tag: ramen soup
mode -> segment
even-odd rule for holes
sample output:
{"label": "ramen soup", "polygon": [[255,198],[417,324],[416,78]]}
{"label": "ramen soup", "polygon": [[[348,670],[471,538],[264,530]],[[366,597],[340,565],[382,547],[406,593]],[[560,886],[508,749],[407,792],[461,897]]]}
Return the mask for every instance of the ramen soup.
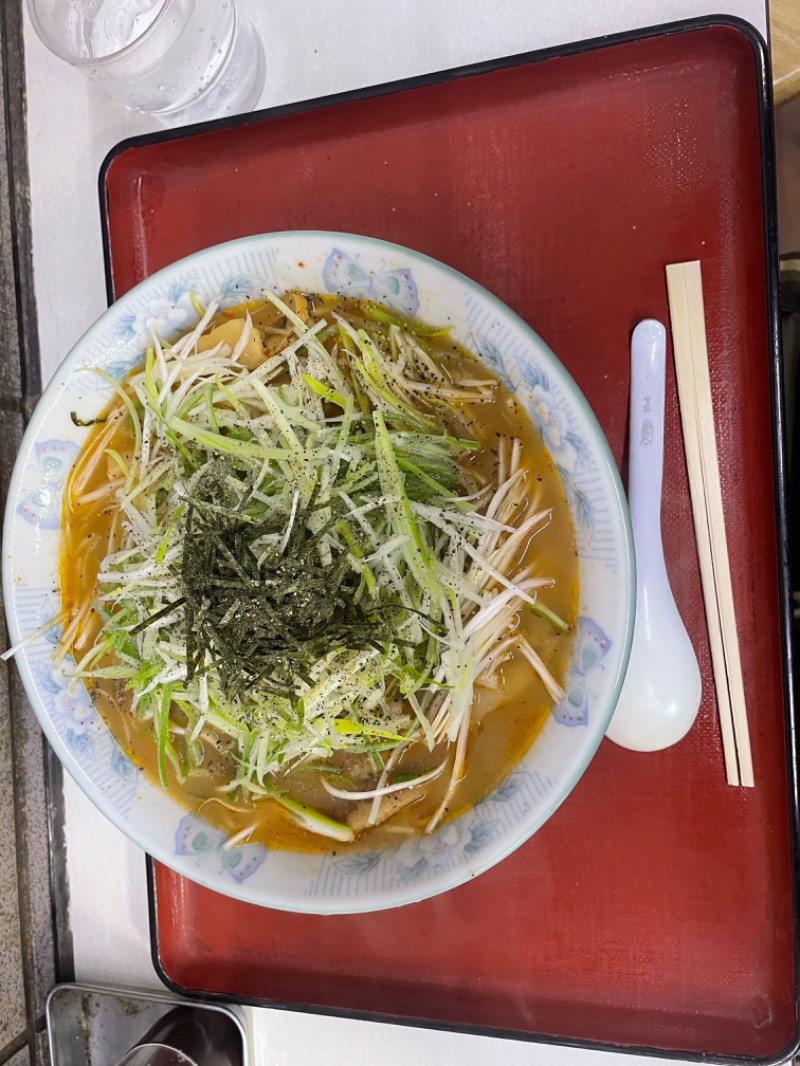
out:
{"label": "ramen soup", "polygon": [[168,346],[154,337],[143,365],[115,386],[114,398],[90,430],[66,486],[60,559],[63,625],[58,657],[71,656],[112,734],[138,767],[236,843],[255,841],[277,848],[312,851],[393,845],[407,835],[429,832],[486,796],[522,757],[560,699],[577,607],[577,563],[571,515],[555,467],[525,412],[493,374],[442,330],[398,317],[384,306],[323,296],[266,294],[263,300],[231,309],[206,308],[196,328]]}

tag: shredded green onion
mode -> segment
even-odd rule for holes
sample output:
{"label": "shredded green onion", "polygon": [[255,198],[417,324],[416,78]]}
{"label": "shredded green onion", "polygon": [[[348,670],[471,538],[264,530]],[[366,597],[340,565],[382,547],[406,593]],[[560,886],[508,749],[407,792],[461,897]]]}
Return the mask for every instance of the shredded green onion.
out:
{"label": "shredded green onion", "polygon": [[[192,298],[201,322],[172,346],[153,342],[142,369],[114,388],[131,421],[135,447],[131,463],[107,448],[126,480],[116,493],[125,531],[119,550],[106,558],[98,575],[102,632],[94,649],[75,668],[79,678],[116,678],[127,685],[137,714],[153,722],[161,782],[166,785],[168,760],[185,776],[202,758],[200,738],[215,730],[236,767],[230,789],[273,798],[310,830],[347,842],[353,830],[287,797],[270,779],[342,752],[369,753],[385,776],[382,755],[420,739],[431,748],[465,733],[475,682],[521,606],[544,581],[496,568],[491,560],[499,539],[513,531],[510,486],[477,483],[468,462],[478,442],[453,436],[431,406],[420,405],[418,391],[437,371],[420,339],[442,335],[370,304],[366,311],[376,330],[357,329],[340,317],[308,323],[271,292],[264,294],[289,321],[294,334],[282,352],[249,369],[233,358],[229,344],[198,352],[197,341],[217,310]],[[459,384],[443,376],[439,383],[465,405],[487,401],[486,383]],[[537,603],[532,608],[561,630],[567,623]],[[396,773],[382,792],[394,790],[406,778]]]}

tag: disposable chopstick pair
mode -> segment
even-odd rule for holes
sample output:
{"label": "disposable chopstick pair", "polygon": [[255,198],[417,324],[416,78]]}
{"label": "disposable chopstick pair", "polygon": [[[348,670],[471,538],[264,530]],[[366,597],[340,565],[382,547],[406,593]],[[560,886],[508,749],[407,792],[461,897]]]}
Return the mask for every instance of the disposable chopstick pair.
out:
{"label": "disposable chopstick pair", "polygon": [[677,382],[693,512],[727,778],[729,784],[754,787],[754,776],[723,508],[709,368],[701,268],[699,261],[667,265],[666,271]]}

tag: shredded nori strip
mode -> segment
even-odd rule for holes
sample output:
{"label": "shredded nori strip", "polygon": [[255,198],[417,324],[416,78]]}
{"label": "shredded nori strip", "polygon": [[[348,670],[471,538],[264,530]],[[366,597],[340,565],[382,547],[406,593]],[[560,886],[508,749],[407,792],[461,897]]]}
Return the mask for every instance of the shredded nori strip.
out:
{"label": "shredded nori strip", "polygon": [[214,665],[228,699],[240,698],[257,685],[268,693],[297,701],[302,683],[311,684],[312,665],[335,649],[384,648],[390,641],[399,647],[407,644],[394,636],[405,609],[394,603],[356,600],[361,577],[351,566],[346,548],[338,552],[329,540],[327,561],[320,550],[320,539],[344,517],[328,504],[332,516],[320,530],[309,529],[309,520],[315,511],[315,497],[297,511],[285,546],[263,547],[264,536],[284,534],[289,516],[276,528],[275,519],[259,522],[241,511],[239,502],[225,506],[224,473],[212,467],[200,480],[184,514],[181,574],[182,597],[159,612],[158,616],[183,608],[186,639],[187,681]]}
{"label": "shredded nori strip", "polygon": [[98,417],[86,419],[81,419],[78,415],[76,411],[71,411],[70,414],[71,419],[74,425],[82,428],[104,423],[107,421],[107,417]]}

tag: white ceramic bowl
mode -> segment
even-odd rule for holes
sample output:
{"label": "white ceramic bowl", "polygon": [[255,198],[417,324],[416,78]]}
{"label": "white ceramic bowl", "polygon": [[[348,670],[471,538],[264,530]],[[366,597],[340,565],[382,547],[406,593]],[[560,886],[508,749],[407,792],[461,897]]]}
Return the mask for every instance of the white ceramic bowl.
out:
{"label": "white ceramic bowl", "polygon": [[72,424],[70,411],[93,414],[107,402],[110,388],[89,368],[99,366],[118,379],[142,359],[148,328],[153,322],[164,337],[184,331],[197,320],[189,293],[233,306],[265,289],[339,292],[374,299],[430,323],[452,322],[454,338],[477,353],[515,394],[541,432],[566,489],[576,527],[580,567],[579,618],[564,703],[554,709],[536,742],[519,764],[483,802],[428,837],[410,840],[390,850],[329,856],[299,855],[252,845],[223,850],[224,835],[187,812],[135,768],[108,733],[82,684],[73,691],[51,658],[57,634],[52,631],[16,655],[29,698],[47,736],[68,771],[100,810],[134,841],[161,862],[221,893],[271,907],[318,913],[345,913],[399,906],[445,891],[489,868],[529,838],[568,796],[598,747],[615,708],[629,652],[634,610],[633,550],[624,495],[608,445],[582,393],[543,341],[495,297],[462,275],[417,252],[364,237],[322,232],[290,232],[249,237],[204,250],[165,268],[122,297],[90,329],[67,356],[42,397],[24,439],[12,479],[4,525],[3,578],[11,638],[15,643],[58,613],[57,560],[62,488],[87,431]]}

